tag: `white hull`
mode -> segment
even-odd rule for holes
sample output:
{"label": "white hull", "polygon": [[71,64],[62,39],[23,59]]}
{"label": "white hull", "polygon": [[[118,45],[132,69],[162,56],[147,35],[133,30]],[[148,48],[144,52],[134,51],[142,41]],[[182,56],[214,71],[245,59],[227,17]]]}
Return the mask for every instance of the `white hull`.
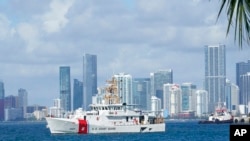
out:
{"label": "white hull", "polygon": [[131,123],[126,125],[112,124],[105,125],[99,124],[101,123],[97,121],[97,122],[90,123],[89,121],[86,121],[87,124],[83,125],[79,124],[79,120],[77,119],[56,118],[47,117],[46,119],[48,124],[48,128],[49,128],[51,133],[53,134],[62,133],[75,133],[79,134],[98,133],[137,133],[156,132],[165,132],[165,123],[153,124],[135,124]]}

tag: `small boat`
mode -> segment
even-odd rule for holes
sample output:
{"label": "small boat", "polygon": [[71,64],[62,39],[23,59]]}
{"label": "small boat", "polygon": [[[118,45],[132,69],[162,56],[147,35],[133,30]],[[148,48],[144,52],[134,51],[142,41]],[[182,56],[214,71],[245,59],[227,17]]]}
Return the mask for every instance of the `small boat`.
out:
{"label": "small boat", "polygon": [[127,108],[130,106],[125,103],[120,103],[119,97],[117,93],[117,89],[116,84],[113,78],[111,85],[106,88],[106,93],[104,97],[103,103],[99,104],[91,104],[90,106],[91,110],[85,111],[81,108],[77,109],[74,113],[65,117],[58,117],[52,116],[46,117],[47,126],[52,134],[67,133],[85,134],[94,133],[92,134],[99,133],[134,133],[157,132],[165,132],[165,123],[163,117],[150,112],[144,112],[138,109]]}
{"label": "small boat", "polygon": [[233,123],[233,117],[231,113],[227,111],[226,107],[219,103],[215,110],[215,112],[210,115],[209,116],[207,120],[202,120],[197,123],[201,124],[214,124],[229,123]]}

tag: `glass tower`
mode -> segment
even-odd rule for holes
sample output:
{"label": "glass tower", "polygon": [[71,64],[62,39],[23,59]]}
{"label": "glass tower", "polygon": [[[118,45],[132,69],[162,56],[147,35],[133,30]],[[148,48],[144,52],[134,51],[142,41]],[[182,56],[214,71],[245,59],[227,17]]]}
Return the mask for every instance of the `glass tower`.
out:
{"label": "glass tower", "polygon": [[247,61],[249,62],[244,63],[246,62],[242,62],[236,63],[236,85],[238,85],[240,91],[239,94],[240,94],[239,99],[239,103],[242,104],[243,104],[243,95],[244,95],[242,91],[243,84],[241,83],[240,79],[241,75],[244,75],[248,72],[250,72],[250,60]]}
{"label": "glass tower", "polygon": [[97,57],[96,55],[86,54],[83,57],[83,109],[87,110],[89,109],[89,105],[92,103],[92,96],[96,95],[98,93],[97,90]]}
{"label": "glass tower", "polygon": [[[160,70],[156,72],[150,74],[151,80],[150,79],[151,83],[151,95],[154,96],[155,96],[161,99],[162,102],[163,100],[163,85],[168,83],[172,84],[173,82],[173,73],[172,69],[168,69],[166,70]],[[163,103],[161,103],[161,108],[163,108]]]}
{"label": "glass tower", "polygon": [[3,120],[4,120],[4,102],[5,92],[4,88],[4,84],[0,79],[0,121]]}
{"label": "glass tower", "polygon": [[18,91],[18,107],[21,108],[22,108],[23,112],[23,116],[25,119],[25,116],[27,112],[28,98],[28,92],[24,89],[20,88]]}
{"label": "glass tower", "polygon": [[150,90],[150,78],[136,78],[134,79],[133,80],[133,94],[134,104],[137,104],[141,106],[140,108],[144,110],[150,110],[150,97],[151,99]]}
{"label": "glass tower", "polygon": [[73,90],[73,110],[77,110],[75,109],[79,108],[83,106],[83,83],[80,81],[76,79],[74,79]]}
{"label": "glass tower", "polygon": [[182,101],[182,111],[196,111],[196,93],[195,95],[196,89],[196,85],[194,85],[190,83],[184,83],[181,85]]}
{"label": "glass tower", "polygon": [[60,69],[60,98],[62,102],[62,108],[66,111],[71,111],[71,89],[70,72],[70,67],[68,66],[61,66]]}
{"label": "glass tower", "polygon": [[208,101],[209,105],[208,107],[209,111],[207,112],[213,112],[216,105],[217,107],[219,101],[220,102],[224,102],[226,101],[225,96],[226,76],[226,55],[225,51],[226,51],[225,45],[217,45],[213,46],[205,46],[205,50],[204,48],[205,54],[205,90],[209,91],[208,92]]}
{"label": "glass tower", "polygon": [[[242,104],[246,105],[247,107],[250,102],[250,72],[249,72],[245,74],[240,76],[240,83],[242,87],[241,86],[242,98]],[[249,111],[248,112],[250,111],[248,108]]]}

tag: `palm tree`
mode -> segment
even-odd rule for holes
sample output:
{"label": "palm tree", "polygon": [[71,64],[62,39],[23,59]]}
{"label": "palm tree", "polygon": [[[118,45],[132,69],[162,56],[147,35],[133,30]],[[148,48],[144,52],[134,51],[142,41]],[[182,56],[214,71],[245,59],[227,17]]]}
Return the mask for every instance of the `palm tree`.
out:
{"label": "palm tree", "polygon": [[[226,8],[227,15],[228,21],[227,31],[226,35],[228,35],[230,28],[230,27],[234,27],[234,41],[238,40],[238,44],[240,49],[242,49],[243,41],[243,40],[246,41],[247,44],[250,45],[250,22],[250,0],[221,0],[221,6],[218,14],[217,21],[220,16],[223,9]],[[234,22],[236,23],[233,23]]]}

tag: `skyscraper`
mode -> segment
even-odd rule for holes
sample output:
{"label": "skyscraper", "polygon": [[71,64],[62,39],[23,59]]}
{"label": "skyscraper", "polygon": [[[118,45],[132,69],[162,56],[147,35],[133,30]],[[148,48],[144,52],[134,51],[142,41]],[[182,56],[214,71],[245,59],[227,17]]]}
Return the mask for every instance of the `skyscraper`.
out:
{"label": "skyscraper", "polygon": [[133,79],[133,96],[134,102],[132,103],[140,105],[141,107],[141,109],[146,110],[150,110],[150,100],[151,96],[150,91],[150,78],[137,78]]}
{"label": "skyscraper", "polygon": [[196,104],[197,102],[196,106],[197,104],[196,111],[196,115],[199,117],[206,116],[207,113],[208,115],[208,92],[205,90],[197,90],[196,93],[196,99],[197,97]]}
{"label": "skyscraper", "polygon": [[194,85],[191,83],[184,83],[181,85],[182,103],[182,111],[196,111],[196,92],[195,94],[196,90],[196,85]]}
{"label": "skyscraper", "polygon": [[87,110],[88,108],[89,110],[89,106],[92,102],[92,96],[96,95],[98,93],[97,90],[97,57],[96,55],[86,54],[83,57],[83,109]]}
{"label": "skyscraper", "polygon": [[[242,104],[248,106],[248,105],[250,102],[250,72],[247,73],[240,76],[240,83],[242,87],[241,86],[242,98]],[[250,112],[250,110],[249,108],[247,113]]]}
{"label": "skyscraper", "polygon": [[[162,102],[163,100],[163,85],[168,83],[172,84],[173,82],[173,73],[172,69],[168,69],[164,70],[160,70],[156,72],[152,73],[150,73],[151,90],[151,95],[154,96],[155,96],[161,99]],[[163,107],[163,103],[162,106],[160,107]]]}
{"label": "skyscraper", "polygon": [[209,46],[205,46],[205,90],[209,91],[208,92],[209,108],[208,106],[209,112],[213,112],[216,105],[218,105],[218,102],[225,102],[225,93],[226,67],[226,50],[225,45],[223,45],[219,44],[221,45]]}
{"label": "skyscraper", "polygon": [[169,115],[172,117],[178,116],[177,115],[178,113],[182,111],[182,99],[181,90],[178,84],[174,84],[166,83],[168,84],[164,84],[163,89],[164,93],[163,98],[163,108],[164,110],[168,110],[169,111]]}
{"label": "skyscraper", "polygon": [[28,93],[25,89],[21,88],[18,90],[18,108],[21,108],[23,112],[23,118],[27,118],[25,117],[27,112],[28,98]]}
{"label": "skyscraper", "polygon": [[83,106],[83,83],[80,81],[76,79],[74,79],[73,90],[73,110],[77,110],[75,109],[79,108]]}
{"label": "skyscraper", "polygon": [[60,87],[60,98],[62,102],[62,108],[66,111],[71,111],[71,89],[70,72],[70,67],[68,66],[61,66],[60,69],[60,85],[59,83]]}
{"label": "skyscraper", "polygon": [[114,77],[117,83],[118,90],[118,94],[121,100],[121,103],[131,104],[135,104],[133,103],[132,88],[132,76],[130,74],[120,73],[115,75],[114,76]]}
{"label": "skyscraper", "polygon": [[243,92],[241,91],[243,86],[241,85],[243,85],[240,81],[240,77],[248,72],[250,72],[250,60],[247,61],[249,62],[244,63],[246,62],[240,62],[236,63],[236,85],[238,85],[239,89],[239,103],[242,104],[243,104]]}
{"label": "skyscraper", "polygon": [[5,95],[4,84],[1,80],[0,82],[0,121],[3,120],[4,120],[4,99]]}
{"label": "skyscraper", "polygon": [[226,86],[225,90],[226,96],[226,105],[228,110],[232,112],[233,115],[236,115],[237,111],[238,113],[239,107],[239,87],[236,85],[230,82],[230,80],[226,79]]}
{"label": "skyscraper", "polygon": [[155,96],[151,96],[151,110],[154,115],[157,115],[161,113],[161,100]]}

